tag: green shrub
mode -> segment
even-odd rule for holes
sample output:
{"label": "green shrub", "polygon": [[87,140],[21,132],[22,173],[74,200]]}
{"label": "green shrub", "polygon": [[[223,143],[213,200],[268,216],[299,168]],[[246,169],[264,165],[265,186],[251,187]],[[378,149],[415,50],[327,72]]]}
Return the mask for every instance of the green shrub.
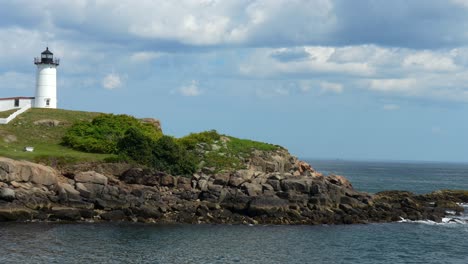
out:
{"label": "green shrub", "polygon": [[152,152],[155,144],[155,140],[151,138],[144,134],[141,130],[134,127],[131,127],[126,131],[124,136],[119,140],[117,144],[117,148],[119,152],[119,155],[129,157],[136,162],[142,164],[149,164],[151,160],[152,156]]}
{"label": "green shrub", "polygon": [[195,172],[196,170],[197,159],[174,139],[168,136],[163,136],[156,140],[149,137],[136,128],[130,128],[118,142],[117,147],[121,156],[126,157],[140,164],[149,166],[161,171],[167,172],[174,175],[189,175]]}
{"label": "green shrub", "polygon": [[177,140],[180,144],[188,150],[192,150],[196,149],[197,145],[197,144],[202,143],[212,144],[213,142],[218,141],[221,137],[220,133],[219,135],[216,130],[208,130],[210,131],[206,131],[198,133],[192,133]]}
{"label": "green shrub", "polygon": [[270,151],[274,151],[282,148],[281,146],[265,143],[257,141],[254,141],[246,139],[241,139],[233,137],[228,137],[229,141],[227,142],[227,146],[230,152],[235,155],[249,155],[253,150]]}
{"label": "green shrub", "polygon": [[246,166],[245,165],[242,160],[237,157],[223,153],[215,151],[213,151],[205,154],[202,160],[204,161],[206,167],[211,167],[215,168],[215,171],[228,170],[233,170],[242,169]]}
{"label": "green shrub", "polygon": [[140,130],[141,133],[156,140],[163,134],[152,125],[143,123],[133,117],[126,115],[103,114],[94,118],[91,122],[85,121],[81,121],[74,124],[65,134],[63,138],[63,144],[77,150],[95,153],[117,153],[117,142],[124,137],[126,131],[130,128],[134,128]]}
{"label": "green shrub", "polygon": [[197,161],[194,155],[188,151],[171,137],[167,136],[163,136],[156,141],[152,150],[152,160],[150,164],[155,168],[159,170],[168,172],[175,175],[187,175],[191,174],[195,172],[197,168]]}
{"label": "green shrub", "polygon": [[254,150],[273,151],[282,148],[279,146],[261,142],[227,136],[218,134],[216,130],[207,131],[198,133],[192,133],[177,140],[185,149],[192,153],[197,157],[197,161],[203,163],[203,166],[210,167],[214,167],[216,171],[225,170],[231,170],[240,169],[245,167],[245,159],[250,157]]}

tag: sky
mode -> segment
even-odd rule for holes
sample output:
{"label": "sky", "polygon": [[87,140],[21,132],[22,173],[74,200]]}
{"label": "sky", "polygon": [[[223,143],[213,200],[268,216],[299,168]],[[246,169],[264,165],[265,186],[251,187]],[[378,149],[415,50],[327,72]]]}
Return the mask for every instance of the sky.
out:
{"label": "sky", "polygon": [[0,1],[0,97],[34,96],[35,68],[33,61],[47,46],[61,61],[58,71],[58,108],[132,115],[161,119],[164,133],[178,137],[194,132],[216,129],[220,133],[282,145],[299,158],[365,160],[399,160],[468,162],[468,0],[177,0],[142,0],[138,1],[122,0],[40,0]]}

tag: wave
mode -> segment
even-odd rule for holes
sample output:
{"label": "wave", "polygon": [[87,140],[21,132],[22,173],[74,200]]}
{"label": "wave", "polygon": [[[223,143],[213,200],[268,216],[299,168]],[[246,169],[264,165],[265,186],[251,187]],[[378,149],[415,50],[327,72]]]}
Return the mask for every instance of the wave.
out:
{"label": "wave", "polygon": [[467,219],[459,218],[453,217],[455,218],[449,217],[442,218],[442,220],[441,222],[437,222],[430,220],[414,220],[406,219],[402,217],[400,217],[401,220],[397,222],[402,223],[413,223],[431,225],[468,225],[468,221]]}
{"label": "wave", "polygon": [[437,222],[430,220],[412,220],[401,217],[399,223],[414,223],[432,225],[468,225],[468,204],[464,203],[460,203],[458,204],[464,208],[464,213],[461,215],[457,215],[456,211],[449,210],[445,212],[446,214],[444,218],[442,218],[441,222]]}

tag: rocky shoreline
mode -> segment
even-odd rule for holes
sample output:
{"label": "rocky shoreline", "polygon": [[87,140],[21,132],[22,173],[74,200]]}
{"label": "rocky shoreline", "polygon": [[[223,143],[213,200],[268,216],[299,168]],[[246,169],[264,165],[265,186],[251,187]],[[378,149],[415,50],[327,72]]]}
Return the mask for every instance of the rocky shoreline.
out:
{"label": "rocky shoreline", "polygon": [[464,210],[458,203],[468,203],[468,191],[440,191],[422,195],[418,195],[403,191],[389,191],[373,194],[356,191],[346,178],[336,175],[323,175],[317,172],[308,164],[299,160],[283,150],[274,153],[256,152],[246,163],[246,169],[229,172],[217,172],[212,168],[205,168],[189,177],[174,176],[129,164],[102,163],[96,164],[82,164],[66,167],[59,170],[39,164],[0,157],[0,221],[57,221],[125,221],[159,223],[188,223],[192,224],[209,223],[232,224],[348,224],[398,221],[403,218],[411,220],[429,220],[440,222],[448,210],[460,214]]}

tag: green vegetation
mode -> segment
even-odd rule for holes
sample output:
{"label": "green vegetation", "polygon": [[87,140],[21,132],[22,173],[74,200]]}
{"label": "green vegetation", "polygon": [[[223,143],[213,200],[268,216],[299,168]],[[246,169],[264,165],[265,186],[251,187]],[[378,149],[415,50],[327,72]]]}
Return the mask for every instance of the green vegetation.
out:
{"label": "green vegetation", "polygon": [[254,150],[269,151],[274,151],[280,149],[280,146],[245,139],[241,139],[229,136],[219,134],[214,130],[197,133],[192,133],[187,136],[178,139],[178,142],[188,150],[194,153],[197,158],[199,163],[203,166],[215,168],[215,171],[239,169],[244,168],[245,164],[245,159],[249,158]]}
{"label": "green vegetation", "polygon": [[170,136],[163,136],[156,140],[150,137],[137,128],[131,127],[119,141],[117,145],[120,155],[127,157],[136,162],[142,164],[155,168],[158,170],[168,172],[175,175],[189,175],[196,171],[196,160],[192,153],[178,143]]}
{"label": "green vegetation", "polygon": [[[245,167],[245,162],[255,150],[270,151],[281,150],[280,146],[222,135],[213,130],[197,133],[193,133],[178,139],[168,136],[163,136],[161,131],[151,124],[142,122],[134,117],[123,115],[116,115],[54,109],[30,109],[8,124],[0,126],[0,155],[17,159],[22,159],[45,163],[54,166],[64,164],[88,161],[135,162],[177,175],[188,175],[203,167],[212,167],[215,171],[240,169]],[[23,151],[26,146],[35,147],[33,152]]]}
{"label": "green vegetation", "polygon": [[158,130],[150,124],[144,123],[133,117],[126,115],[103,114],[94,118],[91,122],[87,121],[81,121],[73,124],[63,137],[63,144],[77,150],[94,153],[98,153],[117,154],[118,151],[117,146],[118,141],[123,138],[127,130],[130,128],[138,129],[145,135],[155,140],[162,136],[162,132]]}
{"label": "green vegetation", "polygon": [[253,150],[270,151],[274,151],[283,148],[280,146],[266,143],[245,139],[241,139],[229,136],[228,135],[229,140],[227,143],[227,148],[233,153],[239,155],[244,155],[242,156],[249,155]]}
{"label": "green vegetation", "polygon": [[186,175],[195,172],[197,168],[196,163],[195,157],[189,152],[179,144],[170,136],[164,136],[157,140],[153,146],[152,153],[152,159],[150,163],[153,167],[157,169],[162,171],[166,171],[176,175]]}
{"label": "green vegetation", "polygon": [[13,110],[1,111],[0,114],[0,118],[6,118],[10,116],[12,114],[18,110],[19,109],[11,109]]}
{"label": "green vegetation", "polygon": [[[66,132],[74,123],[82,121],[90,121],[95,117],[99,115],[99,113],[53,109],[31,109],[17,117],[7,125],[0,125],[0,156],[33,161],[42,161],[50,165],[60,164],[66,162],[97,161],[113,156],[108,154],[87,153],[75,150],[61,145],[62,138]],[[34,147],[34,152],[25,152],[24,149],[27,145]]]}

